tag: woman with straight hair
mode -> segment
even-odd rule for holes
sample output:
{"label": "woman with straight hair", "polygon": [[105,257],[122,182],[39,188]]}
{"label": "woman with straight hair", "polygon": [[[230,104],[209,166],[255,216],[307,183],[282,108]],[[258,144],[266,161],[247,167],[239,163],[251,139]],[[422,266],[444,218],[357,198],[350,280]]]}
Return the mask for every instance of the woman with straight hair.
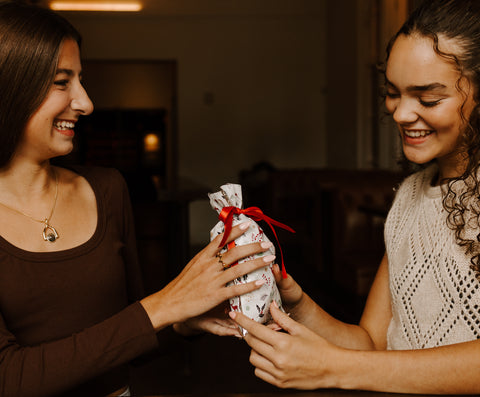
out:
{"label": "woman with straight hair", "polygon": [[[157,332],[173,325],[179,333],[188,334],[204,330],[221,335],[238,335],[237,328],[230,319],[212,319],[204,314],[230,298],[259,288],[262,282],[226,287],[227,282],[273,262],[274,256],[263,254],[270,246],[257,243],[231,249],[219,257],[221,234],[187,264],[183,271],[161,291],[144,298],[136,251],[134,226],[126,184],[117,170],[97,167],[79,167],[63,168],[51,165],[52,158],[70,153],[73,147],[74,128],[78,118],[92,112],[93,106],[81,83],[80,35],[65,19],[48,10],[11,1],[0,1],[0,216],[2,223],[0,230],[0,397],[129,395],[127,365],[132,359],[159,348]],[[249,225],[245,223],[233,228],[228,241],[238,238]],[[249,256],[257,258],[225,270],[229,265]]]}

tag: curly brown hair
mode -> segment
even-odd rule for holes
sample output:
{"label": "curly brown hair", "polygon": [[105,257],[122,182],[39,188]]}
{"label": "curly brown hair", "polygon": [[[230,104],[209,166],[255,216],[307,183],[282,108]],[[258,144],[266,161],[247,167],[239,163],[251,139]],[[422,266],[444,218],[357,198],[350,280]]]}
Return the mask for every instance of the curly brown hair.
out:
{"label": "curly brown hair", "polygon": [[[465,77],[473,85],[474,91],[473,97],[475,105],[469,118],[464,117],[463,106],[458,110],[466,126],[462,132],[462,151],[465,155],[466,166],[462,175],[441,181],[447,185],[443,199],[443,206],[447,213],[447,224],[454,232],[457,244],[465,249],[466,254],[471,258],[471,267],[480,282],[480,184],[479,177],[480,155],[480,0],[425,0],[410,16],[390,42],[387,48],[386,64],[392,47],[396,39],[401,35],[418,35],[431,38],[434,51],[440,56],[448,60],[459,71],[460,75],[456,85],[457,90],[467,96],[460,86],[460,81]],[[460,49],[457,53],[446,53],[439,49],[439,38],[453,39]],[[382,70],[385,76],[385,66]]]}

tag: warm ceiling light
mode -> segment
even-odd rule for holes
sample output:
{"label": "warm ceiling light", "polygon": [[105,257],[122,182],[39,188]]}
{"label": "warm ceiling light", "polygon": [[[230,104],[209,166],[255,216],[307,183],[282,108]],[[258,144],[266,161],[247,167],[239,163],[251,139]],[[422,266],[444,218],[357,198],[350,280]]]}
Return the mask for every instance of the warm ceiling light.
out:
{"label": "warm ceiling light", "polygon": [[110,1],[100,2],[102,1],[52,1],[48,4],[52,10],[63,11],[103,11],[126,12],[136,12],[142,10],[142,4],[137,1],[120,2]]}

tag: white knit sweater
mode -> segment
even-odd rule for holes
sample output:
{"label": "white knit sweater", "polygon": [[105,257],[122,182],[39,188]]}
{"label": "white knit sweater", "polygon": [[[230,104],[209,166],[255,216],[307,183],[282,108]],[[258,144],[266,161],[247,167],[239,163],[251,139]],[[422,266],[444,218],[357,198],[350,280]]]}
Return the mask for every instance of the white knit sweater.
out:
{"label": "white knit sweater", "polygon": [[446,212],[442,205],[442,194],[441,187],[432,187],[431,182],[436,170],[435,165],[430,167],[407,178],[400,187],[386,221],[385,230],[385,239],[388,258],[393,317],[389,326],[387,338],[388,348],[396,350],[426,348],[480,339],[480,285],[470,267],[470,260],[455,242],[453,232],[446,224]]}

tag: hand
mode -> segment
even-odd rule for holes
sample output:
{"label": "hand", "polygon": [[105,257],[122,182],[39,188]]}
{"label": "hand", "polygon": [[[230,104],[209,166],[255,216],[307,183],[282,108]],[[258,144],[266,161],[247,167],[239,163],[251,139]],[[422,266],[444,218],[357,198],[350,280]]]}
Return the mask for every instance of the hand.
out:
{"label": "hand", "polygon": [[234,336],[240,338],[242,337],[238,326],[227,314],[230,310],[228,302],[224,302],[224,303],[209,311],[199,316],[188,319],[182,323],[177,323],[173,325],[175,331],[184,336],[191,336],[205,332],[206,332],[220,336]]}
{"label": "hand", "polygon": [[[272,267],[272,272],[275,278],[276,283],[280,294],[282,299],[282,304],[287,313],[294,314],[296,306],[300,303],[302,299],[304,294],[302,289],[296,281],[287,273],[287,278],[283,278],[278,264],[274,264]],[[292,316],[295,318],[295,315]]]}
{"label": "hand", "polygon": [[[263,242],[234,247],[223,254],[221,260],[216,256],[222,247],[218,247],[224,234],[220,234],[214,239],[188,263],[181,273],[162,290],[145,298],[141,302],[155,329],[158,330],[174,323],[183,322],[190,318],[198,316],[210,310],[230,298],[248,293],[259,288],[265,281],[259,280],[244,284],[225,286],[231,281],[255,270],[269,265],[275,258],[272,254],[243,262],[235,266],[225,269],[222,263],[228,266],[244,258],[265,252],[271,247],[271,243]],[[234,240],[244,233],[249,228],[249,221],[232,228],[227,243]]]}
{"label": "hand", "polygon": [[255,375],[261,379],[278,387],[283,388],[312,389],[337,387],[333,377],[334,373],[330,368],[337,358],[336,354],[340,352],[339,348],[329,343],[324,339],[304,326],[298,323],[281,311],[272,303],[270,309],[273,319],[288,333],[278,332],[252,320],[239,312],[230,312],[231,319],[249,332],[244,339],[252,349],[249,361],[256,367]]}

